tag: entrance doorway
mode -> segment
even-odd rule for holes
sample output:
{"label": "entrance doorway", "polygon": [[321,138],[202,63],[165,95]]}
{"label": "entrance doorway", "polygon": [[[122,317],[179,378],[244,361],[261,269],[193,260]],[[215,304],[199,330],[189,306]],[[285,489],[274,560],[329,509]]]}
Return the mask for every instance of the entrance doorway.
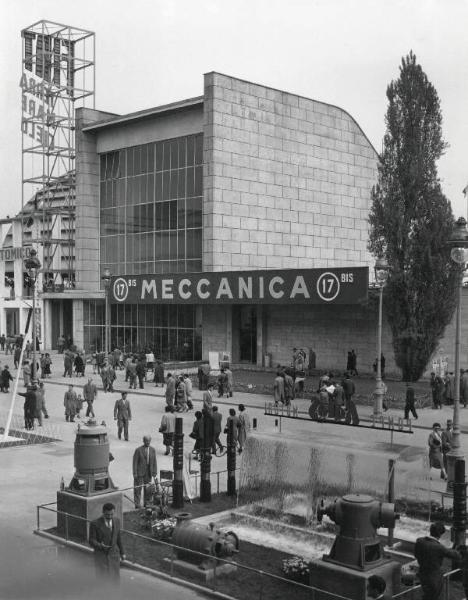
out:
{"label": "entrance doorway", "polygon": [[239,311],[239,317],[237,321],[239,324],[239,356],[240,362],[245,362],[253,364],[256,364],[257,360],[257,312],[255,306],[242,306],[244,305],[238,307]]}
{"label": "entrance doorway", "polygon": [[73,338],[73,309],[72,300],[68,299],[64,300],[51,300],[52,307],[51,314],[52,314],[51,331],[51,346],[53,349],[57,349],[57,341],[59,336],[62,335],[66,338],[69,336]]}
{"label": "entrance doorway", "polygon": [[15,336],[20,334],[19,317],[19,309],[15,308],[12,309],[8,308],[5,309],[6,323],[6,336],[11,336],[9,337]]}

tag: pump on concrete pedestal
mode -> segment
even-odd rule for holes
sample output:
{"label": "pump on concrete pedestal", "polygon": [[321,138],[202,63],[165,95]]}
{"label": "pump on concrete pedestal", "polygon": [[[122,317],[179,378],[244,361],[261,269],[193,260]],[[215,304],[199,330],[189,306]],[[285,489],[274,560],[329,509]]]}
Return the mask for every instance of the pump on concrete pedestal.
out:
{"label": "pump on concrete pedestal", "polygon": [[74,448],[74,459],[75,473],[68,487],[57,492],[57,528],[59,534],[79,540],[87,540],[89,529],[89,521],[99,517],[102,513],[102,506],[109,501],[115,505],[115,514],[122,522],[122,493],[117,490],[109,475],[109,442],[105,425],[99,425],[91,418],[86,424],[78,426]]}
{"label": "pump on concrete pedestal", "polygon": [[326,507],[319,507],[317,517],[320,522],[325,514],[340,527],[329,554],[310,563],[310,584],[319,590],[315,596],[317,600],[325,600],[332,593],[343,595],[351,599],[359,600],[365,597],[368,577],[377,574],[384,578],[387,584],[387,592],[394,594],[398,591],[400,582],[400,564],[384,556],[381,540],[377,534],[377,529],[381,527],[393,528],[399,516],[395,511],[393,504],[380,502],[367,495],[349,494]]}

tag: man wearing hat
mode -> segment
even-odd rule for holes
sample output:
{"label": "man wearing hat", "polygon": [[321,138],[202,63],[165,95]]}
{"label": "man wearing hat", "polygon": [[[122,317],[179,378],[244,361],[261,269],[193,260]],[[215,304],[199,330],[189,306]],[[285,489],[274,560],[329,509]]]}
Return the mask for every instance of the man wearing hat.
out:
{"label": "man wearing hat", "polygon": [[404,412],[404,417],[407,421],[410,411],[412,414],[414,419],[418,419],[418,417],[415,406],[415,394],[414,389],[410,383],[406,383],[406,392]]}
{"label": "man wearing hat", "polygon": [[447,472],[447,465],[448,461],[447,456],[450,451],[452,447],[453,433],[453,422],[449,418],[446,422],[446,429],[441,432],[442,446],[443,462],[445,471]]}

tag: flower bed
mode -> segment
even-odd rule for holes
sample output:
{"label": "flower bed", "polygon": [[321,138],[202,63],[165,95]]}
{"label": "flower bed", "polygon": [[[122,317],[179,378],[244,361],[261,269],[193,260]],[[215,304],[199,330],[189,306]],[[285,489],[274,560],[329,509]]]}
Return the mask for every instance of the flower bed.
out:
{"label": "flower bed", "polygon": [[294,556],[287,559],[282,560],[282,570],[284,574],[287,578],[302,584],[308,585],[310,577],[309,565],[307,561],[302,557],[298,556]]}

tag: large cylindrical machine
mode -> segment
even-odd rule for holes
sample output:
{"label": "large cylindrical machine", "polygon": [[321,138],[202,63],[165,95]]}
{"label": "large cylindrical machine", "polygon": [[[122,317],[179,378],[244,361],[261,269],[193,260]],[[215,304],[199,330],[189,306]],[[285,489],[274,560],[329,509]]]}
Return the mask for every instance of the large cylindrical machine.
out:
{"label": "large cylindrical machine", "polygon": [[214,559],[226,559],[238,552],[239,546],[239,540],[235,533],[231,532],[223,532],[214,529],[213,523],[208,527],[185,520],[180,520],[174,530],[171,541],[177,548],[177,557],[181,560],[197,565],[202,569],[211,567]]}
{"label": "large cylindrical machine", "polygon": [[399,563],[384,555],[382,545],[376,530],[380,527],[393,528],[398,517],[393,504],[380,502],[367,495],[351,494],[345,496],[326,507],[320,506],[317,511],[317,517],[320,522],[325,514],[340,527],[329,554],[310,562],[310,584],[316,589],[314,597],[318,600],[329,600],[331,594],[335,594],[355,600],[360,600],[366,597],[367,580],[373,575],[378,575],[385,580],[389,597],[399,591],[400,573]]}
{"label": "large cylindrical machine", "polygon": [[74,448],[74,459],[75,473],[67,491],[87,496],[105,493],[110,491],[116,489],[109,475],[109,444],[106,427],[103,425],[99,425],[91,420],[85,425],[81,425],[77,430]]}
{"label": "large cylindrical machine", "polygon": [[318,509],[317,515],[319,522],[325,514],[341,527],[329,554],[322,559],[356,569],[365,570],[373,567],[380,561],[384,560],[381,542],[376,530],[381,527],[394,528],[395,521],[399,518],[399,514],[395,512],[393,504],[380,502],[367,495],[351,494],[345,496],[327,507]]}

